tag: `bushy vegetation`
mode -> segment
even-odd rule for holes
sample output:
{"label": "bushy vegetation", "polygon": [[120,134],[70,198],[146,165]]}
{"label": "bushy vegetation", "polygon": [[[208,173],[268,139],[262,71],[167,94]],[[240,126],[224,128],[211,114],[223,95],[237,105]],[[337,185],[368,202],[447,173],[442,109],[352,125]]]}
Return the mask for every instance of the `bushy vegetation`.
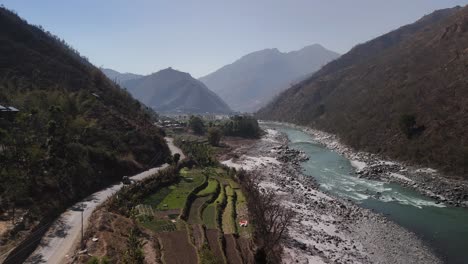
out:
{"label": "bushy vegetation", "polygon": [[221,130],[217,128],[213,127],[211,127],[208,129],[207,138],[209,143],[213,146],[219,146],[221,140],[223,135]]}
{"label": "bushy vegetation", "polygon": [[141,264],[145,263],[145,259],[144,255],[143,250],[144,243],[140,237],[140,231],[136,228],[135,228],[131,230],[126,242],[126,245],[127,249],[124,254],[123,261],[124,264]]}
{"label": "bushy vegetation", "polygon": [[218,162],[214,157],[212,153],[212,147],[202,142],[186,140],[182,137],[176,137],[174,141],[175,144],[180,147],[185,154],[189,159],[194,161],[198,166],[203,167],[215,166]]}
{"label": "bushy vegetation", "polygon": [[99,258],[95,256],[91,258],[85,263],[90,264],[109,264],[111,263],[109,259],[110,258],[105,257]]}
{"label": "bushy vegetation", "polygon": [[247,116],[234,116],[228,121],[222,123],[221,128],[225,136],[234,136],[248,138],[258,138],[261,136],[262,132],[257,120],[253,117]]}
{"label": "bushy vegetation", "polygon": [[203,245],[199,253],[200,263],[205,264],[220,264],[224,263],[223,261],[217,258],[207,245]]}
{"label": "bushy vegetation", "polygon": [[204,134],[205,130],[205,128],[203,120],[198,116],[191,116],[188,123],[189,127],[195,134],[200,135]]}

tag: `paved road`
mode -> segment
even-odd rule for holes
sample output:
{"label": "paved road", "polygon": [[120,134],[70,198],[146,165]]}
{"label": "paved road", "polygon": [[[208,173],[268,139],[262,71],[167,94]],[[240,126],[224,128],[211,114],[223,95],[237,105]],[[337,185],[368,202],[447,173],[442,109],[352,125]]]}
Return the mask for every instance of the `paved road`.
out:
{"label": "paved road", "polygon": [[[114,194],[124,186],[119,183],[93,194],[70,208],[58,218],[43,238],[39,246],[28,259],[25,263],[34,264],[38,263],[57,264],[66,263],[69,256],[73,255],[73,251],[80,242],[81,236],[81,217],[83,215],[84,229],[86,230],[90,216],[97,206],[103,203],[106,199]],[[158,171],[169,166],[165,164],[162,166],[148,170],[130,178],[138,181],[152,175]],[[165,138],[167,142],[172,154],[179,153],[182,159],[185,157],[180,149],[175,146],[172,138]],[[80,209],[82,205],[84,208],[83,214]]]}
{"label": "paved road", "polygon": [[167,138],[165,138],[168,144],[170,150],[173,156],[176,153],[180,154],[180,160],[186,159],[185,158],[186,156],[184,154],[179,148],[175,146],[173,142],[173,138],[165,137]]}

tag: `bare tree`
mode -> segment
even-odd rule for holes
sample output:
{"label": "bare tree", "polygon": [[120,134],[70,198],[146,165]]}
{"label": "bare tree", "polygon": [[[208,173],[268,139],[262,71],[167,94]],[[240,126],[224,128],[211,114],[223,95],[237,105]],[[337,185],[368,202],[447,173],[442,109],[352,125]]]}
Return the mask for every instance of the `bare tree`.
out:
{"label": "bare tree", "polygon": [[267,263],[277,263],[281,262],[281,257],[282,251],[281,242],[287,235],[287,231],[295,215],[294,211],[284,206],[274,191],[262,189],[259,185],[261,178],[252,173],[248,174],[242,170],[238,175],[241,185],[247,197],[249,213],[255,226],[255,236],[256,242],[262,252],[264,259]]}

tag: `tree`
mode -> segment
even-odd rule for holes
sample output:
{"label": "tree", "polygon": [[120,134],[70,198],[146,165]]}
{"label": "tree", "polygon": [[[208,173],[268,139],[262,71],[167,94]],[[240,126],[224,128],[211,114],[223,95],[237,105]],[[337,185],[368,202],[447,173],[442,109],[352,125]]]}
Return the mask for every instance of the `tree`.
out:
{"label": "tree", "polygon": [[175,153],[173,156],[173,163],[177,165],[180,159],[180,154],[179,153]]}
{"label": "tree", "polygon": [[286,238],[288,228],[292,223],[295,214],[293,210],[285,207],[281,204],[280,200],[274,191],[261,189],[259,185],[261,179],[255,175],[249,175],[244,171],[240,171],[238,174],[239,181],[244,192],[247,196],[247,202],[248,210],[251,216],[252,221],[255,226],[255,236],[258,242],[259,249],[259,253],[256,257],[258,262],[263,262],[262,259],[266,258],[266,263],[280,263],[282,250],[281,249],[281,241]]}
{"label": "tree", "polygon": [[237,136],[247,138],[260,138],[262,131],[259,125],[257,120],[252,117],[248,116],[234,116],[227,122],[223,125],[223,129],[224,135],[231,136]]}
{"label": "tree", "polygon": [[408,139],[411,139],[415,137],[420,135],[425,129],[425,125],[417,126],[416,120],[416,116],[412,115],[405,114],[400,117],[399,124],[400,128],[404,134],[405,134]]}
{"label": "tree", "polygon": [[416,124],[416,120],[414,115],[410,115],[406,114],[401,116],[399,122],[400,128],[402,131],[407,137],[407,138],[411,138],[412,134],[412,132]]}
{"label": "tree", "polygon": [[209,143],[213,146],[218,146],[222,137],[222,132],[220,129],[213,127],[212,127],[208,129],[208,139]]}
{"label": "tree", "polygon": [[200,117],[196,116],[191,116],[189,120],[189,128],[196,134],[202,135],[204,132],[204,125],[203,121]]}

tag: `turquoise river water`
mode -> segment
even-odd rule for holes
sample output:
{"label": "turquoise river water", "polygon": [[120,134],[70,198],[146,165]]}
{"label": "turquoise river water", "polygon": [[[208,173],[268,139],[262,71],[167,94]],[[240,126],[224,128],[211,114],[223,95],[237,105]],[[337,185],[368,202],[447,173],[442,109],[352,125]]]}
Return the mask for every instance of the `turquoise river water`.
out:
{"label": "turquoise river water", "polygon": [[[386,216],[386,217],[418,235],[445,263],[454,264],[468,264],[468,209],[449,207],[442,204],[437,204],[434,200],[420,195],[414,191],[396,184],[358,178],[352,175],[354,169],[349,160],[335,152],[331,151],[319,144],[309,135],[300,130],[286,126],[273,124],[265,124],[265,128],[273,128],[286,134],[290,140],[289,147],[305,152],[311,159],[301,164],[306,174],[315,178],[323,190],[334,195],[353,200],[362,207],[371,209]],[[378,198],[374,195],[378,192],[382,195]]]}

